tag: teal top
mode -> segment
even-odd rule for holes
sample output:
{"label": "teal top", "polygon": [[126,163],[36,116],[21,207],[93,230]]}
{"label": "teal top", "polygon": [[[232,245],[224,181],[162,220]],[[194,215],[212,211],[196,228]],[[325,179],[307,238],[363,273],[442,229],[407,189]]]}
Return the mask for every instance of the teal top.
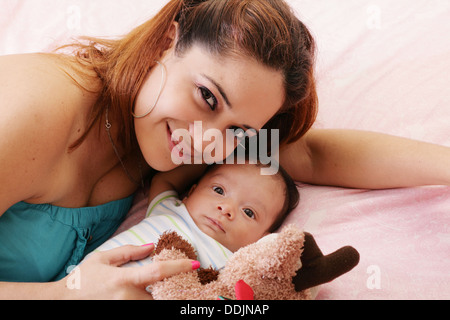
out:
{"label": "teal top", "polygon": [[72,267],[77,265],[84,257],[108,239],[117,229],[131,207],[134,197],[130,197],[95,207],[77,208],[73,209],[58,207],[46,204],[35,205],[21,202],[8,209],[0,219],[0,281],[15,282],[45,282],[56,281],[65,277]]}

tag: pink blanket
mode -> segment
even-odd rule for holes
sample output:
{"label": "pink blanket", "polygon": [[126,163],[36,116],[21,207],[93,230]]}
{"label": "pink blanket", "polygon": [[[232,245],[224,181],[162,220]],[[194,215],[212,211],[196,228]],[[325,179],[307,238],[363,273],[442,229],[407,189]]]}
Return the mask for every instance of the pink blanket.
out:
{"label": "pink blanket", "polygon": [[[319,44],[317,72],[319,84],[320,112],[316,128],[346,128],[376,131],[450,146],[450,2],[438,0],[369,0],[360,1],[346,0],[290,0],[298,15],[309,25]],[[441,186],[391,190],[371,191],[301,185],[301,205],[285,223],[294,223],[314,234],[319,245],[326,254],[345,245],[353,245],[361,254],[360,264],[350,273],[320,288],[318,299],[450,299],[450,188]],[[124,33],[153,15],[167,1],[163,0],[113,0],[80,1],[76,0],[9,0],[3,3],[0,15],[0,54],[22,53],[49,50],[77,35],[114,36]],[[143,214],[146,200],[138,197],[132,211],[134,219]]]}

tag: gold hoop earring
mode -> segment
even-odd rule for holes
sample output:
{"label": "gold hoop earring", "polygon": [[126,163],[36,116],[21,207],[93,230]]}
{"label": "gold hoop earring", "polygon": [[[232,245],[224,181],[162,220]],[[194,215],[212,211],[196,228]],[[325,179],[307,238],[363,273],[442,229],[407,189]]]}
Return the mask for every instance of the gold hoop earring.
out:
{"label": "gold hoop earring", "polygon": [[165,82],[166,74],[165,66],[160,62],[159,61],[155,61],[161,68],[162,79],[159,93],[156,98],[154,103],[147,113],[137,116],[132,110],[132,116],[137,119],[141,119],[144,118],[150,114],[153,110],[157,104],[159,100],[163,90]]}

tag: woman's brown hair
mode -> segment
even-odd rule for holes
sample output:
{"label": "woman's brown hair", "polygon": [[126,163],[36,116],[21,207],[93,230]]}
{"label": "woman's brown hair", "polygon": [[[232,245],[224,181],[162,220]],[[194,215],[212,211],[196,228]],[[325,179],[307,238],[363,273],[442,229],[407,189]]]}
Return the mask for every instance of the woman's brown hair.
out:
{"label": "woman's brown hair", "polygon": [[109,106],[110,113],[123,120],[120,124],[119,131],[120,143],[129,151],[136,147],[132,114],[138,93],[148,73],[172,42],[169,33],[174,22],[178,22],[178,40],[176,44],[176,53],[181,55],[195,44],[200,45],[211,53],[220,55],[239,54],[251,57],[268,67],[283,73],[285,81],[285,102],[278,114],[271,119],[265,129],[280,129],[280,144],[294,142],[304,135],[311,127],[317,116],[317,99],[314,76],[315,42],[307,28],[295,15],[290,7],[282,0],[171,0],[154,18],[141,25],[119,40],[108,40],[93,38],[83,38],[89,42],[75,44],[77,60],[85,67],[95,71],[102,82],[102,88],[99,98],[92,111],[85,134],[72,147],[76,147],[83,142],[87,134]]}

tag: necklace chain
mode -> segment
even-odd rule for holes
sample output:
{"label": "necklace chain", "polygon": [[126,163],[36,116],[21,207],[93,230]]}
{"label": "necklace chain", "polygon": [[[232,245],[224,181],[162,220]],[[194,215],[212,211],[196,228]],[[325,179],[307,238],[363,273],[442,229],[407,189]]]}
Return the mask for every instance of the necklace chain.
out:
{"label": "necklace chain", "polygon": [[110,131],[112,126],[110,122],[109,121],[109,107],[107,107],[106,110],[106,121],[105,126],[107,134],[112,146],[115,153],[125,173],[130,180],[131,181],[137,185],[143,188],[144,188],[144,181],[141,163],[139,162],[139,168],[141,181],[140,182],[133,178],[132,176],[127,169],[118,151],[113,139]]}

